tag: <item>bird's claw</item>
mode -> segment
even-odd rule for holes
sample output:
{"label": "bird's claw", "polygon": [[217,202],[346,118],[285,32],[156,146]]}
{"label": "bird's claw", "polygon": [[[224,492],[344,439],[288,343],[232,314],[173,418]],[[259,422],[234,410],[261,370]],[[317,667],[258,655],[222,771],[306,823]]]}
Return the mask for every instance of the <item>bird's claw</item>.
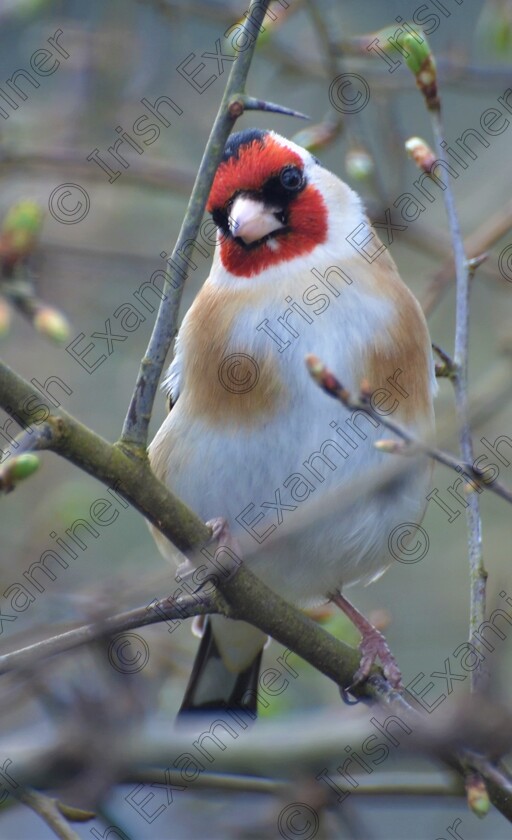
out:
{"label": "bird's claw", "polygon": [[229,576],[235,573],[242,563],[242,551],[238,541],[231,532],[228,521],[222,517],[218,517],[205,523],[211,529],[212,535],[209,545],[216,542],[217,546],[214,557],[211,557],[205,548],[202,551],[203,556],[207,557],[215,568],[221,566],[223,577]]}
{"label": "bird's claw", "polygon": [[372,666],[378,657],[382,665],[382,669],[385,677],[392,687],[398,690],[403,690],[402,675],[396,660],[391,651],[383,634],[374,627],[363,635],[359,648],[361,655],[361,659],[359,667],[354,676],[354,682],[351,687],[358,685],[367,680],[370,675]]}

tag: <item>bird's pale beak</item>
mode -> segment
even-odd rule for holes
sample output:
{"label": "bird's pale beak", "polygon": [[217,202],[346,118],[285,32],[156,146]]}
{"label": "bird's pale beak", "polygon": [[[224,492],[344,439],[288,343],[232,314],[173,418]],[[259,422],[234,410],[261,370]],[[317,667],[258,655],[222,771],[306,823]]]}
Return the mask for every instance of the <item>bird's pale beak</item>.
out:
{"label": "bird's pale beak", "polygon": [[248,245],[284,227],[283,223],[279,221],[276,215],[280,208],[269,208],[261,201],[245,196],[240,196],[234,201],[229,214],[229,228],[232,236],[240,238]]}

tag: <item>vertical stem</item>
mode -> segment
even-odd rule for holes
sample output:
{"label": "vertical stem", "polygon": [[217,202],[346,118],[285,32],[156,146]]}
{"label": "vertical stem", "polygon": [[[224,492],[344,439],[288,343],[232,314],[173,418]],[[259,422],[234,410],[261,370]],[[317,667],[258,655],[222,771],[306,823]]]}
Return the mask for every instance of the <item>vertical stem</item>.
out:
{"label": "vertical stem", "polygon": [[[469,322],[470,309],[469,304],[471,274],[466,257],[451,185],[451,177],[447,172],[446,177],[447,183],[444,192],[444,198],[451,234],[454,256],[456,279],[456,315],[454,361],[455,369],[454,384],[459,430],[459,447],[462,460],[468,463],[474,464],[473,446],[469,418],[468,381]],[[483,564],[481,522],[479,496],[476,491],[468,493],[467,500],[466,516],[468,535],[468,549],[470,565],[470,616],[469,639],[474,646],[479,646],[475,633],[485,620],[486,610],[486,583],[487,573]],[[436,150],[439,160],[447,163],[445,151],[441,144],[444,135],[440,109],[431,109],[431,114],[436,144]],[[471,688],[472,692],[483,687],[485,674],[480,666],[470,674]]]}
{"label": "vertical stem", "polygon": [[[237,94],[243,94],[257,39],[257,35],[248,46],[238,54],[230,72],[224,93],[197,175],[187,209],[176,244],[171,255],[172,262],[168,269],[169,290],[160,304],[157,317],[145,355],[141,362],[137,380],[124,423],[120,442],[138,450],[146,450],[148,429],[157,388],[166,357],[176,333],[179,308],[187,271],[180,273],[175,269],[177,254],[186,242],[197,238],[204,209],[218,165],[221,160],[225,144],[237,115],[229,110],[230,100]],[[270,0],[252,0],[248,14],[252,23],[259,31]]]}

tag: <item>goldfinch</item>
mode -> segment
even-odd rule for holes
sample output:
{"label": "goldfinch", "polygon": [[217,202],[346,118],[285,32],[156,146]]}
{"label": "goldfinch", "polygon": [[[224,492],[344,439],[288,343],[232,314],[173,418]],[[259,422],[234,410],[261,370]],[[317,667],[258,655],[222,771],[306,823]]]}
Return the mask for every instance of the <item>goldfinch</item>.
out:
{"label": "goldfinch", "polygon": [[[206,521],[223,516],[252,571],[273,590],[303,609],[334,600],[352,619],[362,634],[360,680],[378,655],[389,678],[399,685],[399,673],[382,637],[340,593],[347,585],[375,580],[394,560],[389,537],[403,523],[421,523],[431,476],[427,458],[416,458],[412,468],[387,486],[354,495],[354,501],[336,510],[336,494],[367,472],[389,464],[389,456],[373,446],[378,439],[393,437],[373,416],[348,410],[318,389],[305,368],[304,357],[311,352],[322,359],[351,393],[358,394],[363,381],[372,392],[374,406],[424,441],[432,435],[435,375],[428,329],[419,304],[400,277],[394,261],[369,224],[360,197],[305,149],[271,131],[244,130],[229,137],[206,205],[219,232],[211,272],[182,322],[165,384],[173,406],[148,449],[153,472]],[[255,709],[259,662],[266,639],[261,631],[243,622],[212,615],[203,622],[203,637],[181,711],[224,707]],[[161,552],[172,560],[177,555],[167,539],[152,529]],[[314,501],[327,511],[317,520],[307,513]]]}

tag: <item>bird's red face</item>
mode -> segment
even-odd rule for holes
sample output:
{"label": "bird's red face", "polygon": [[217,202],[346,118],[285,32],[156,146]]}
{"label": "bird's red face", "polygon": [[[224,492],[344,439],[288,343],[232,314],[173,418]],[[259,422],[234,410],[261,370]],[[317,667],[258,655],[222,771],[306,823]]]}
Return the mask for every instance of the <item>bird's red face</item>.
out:
{"label": "bird's red face", "polygon": [[327,238],[327,208],[319,190],[308,182],[304,169],[304,161],[298,153],[278,142],[272,134],[255,130],[248,130],[231,135],[228,141],[223,159],[217,171],[209,198],[207,208],[220,231],[220,259],[225,269],[235,276],[249,278],[275,265],[309,253]]}

